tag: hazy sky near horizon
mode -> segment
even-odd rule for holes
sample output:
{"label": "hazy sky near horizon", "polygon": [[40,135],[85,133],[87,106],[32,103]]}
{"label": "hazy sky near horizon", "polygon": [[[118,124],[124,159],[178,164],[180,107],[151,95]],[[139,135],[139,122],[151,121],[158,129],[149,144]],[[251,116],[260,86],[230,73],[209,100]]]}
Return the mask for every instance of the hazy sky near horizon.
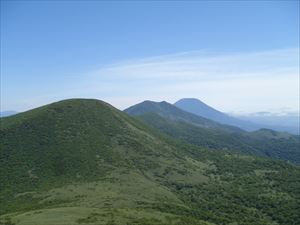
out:
{"label": "hazy sky near horizon", "polygon": [[198,98],[208,104],[220,110],[227,112],[282,111],[299,111],[299,1],[161,1],[138,2],[132,1],[10,1],[3,0],[1,4],[1,111],[10,110],[22,111],[59,100],[69,98],[95,98],[105,100],[121,110],[142,100],[168,101],[172,103],[181,98],[188,97]]}

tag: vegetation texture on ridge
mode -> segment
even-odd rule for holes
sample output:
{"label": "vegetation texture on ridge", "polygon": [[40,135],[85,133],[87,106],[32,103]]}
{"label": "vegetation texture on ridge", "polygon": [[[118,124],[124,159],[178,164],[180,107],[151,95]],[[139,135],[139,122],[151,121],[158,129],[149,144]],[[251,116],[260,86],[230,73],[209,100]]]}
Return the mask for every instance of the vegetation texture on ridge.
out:
{"label": "vegetation texture on ridge", "polygon": [[226,150],[242,153],[252,154],[262,156],[288,161],[300,165],[300,136],[282,132],[278,132],[267,129],[262,129],[252,132],[247,132],[239,128],[218,123],[201,117],[182,110],[173,105],[166,102],[156,102],[146,101],[133,106],[125,110],[128,114],[138,117],[142,121],[155,128],[173,137],[198,146],[208,148]]}
{"label": "vegetation texture on ridge", "polygon": [[73,99],[55,103],[6,118],[1,118],[0,145],[0,225],[76,225],[80,224],[95,225],[129,224],[152,225],[170,224],[174,225],[261,224],[280,224],[285,225],[300,224],[300,171],[299,167],[283,162],[251,155],[243,155],[235,152],[208,149],[186,143],[168,136],[102,101],[85,99]]}

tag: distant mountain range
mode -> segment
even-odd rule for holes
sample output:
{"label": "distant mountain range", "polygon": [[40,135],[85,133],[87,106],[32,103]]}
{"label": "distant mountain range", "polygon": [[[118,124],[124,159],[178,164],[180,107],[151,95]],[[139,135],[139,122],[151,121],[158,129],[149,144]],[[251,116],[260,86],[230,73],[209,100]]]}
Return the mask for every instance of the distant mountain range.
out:
{"label": "distant mountain range", "polygon": [[237,126],[246,130],[252,131],[260,128],[256,125],[249,122],[237,119],[219,111],[211,107],[199,100],[194,98],[183,98],[185,99],[181,99],[175,103],[173,104],[177,107],[181,109],[199,116],[218,122],[223,124],[227,124],[235,126]]}
{"label": "distant mountain range", "polygon": [[250,121],[257,124],[262,124],[263,127],[279,131],[285,131],[294,134],[300,134],[300,114],[298,113],[294,113],[276,114],[268,112],[262,112],[260,113],[254,113],[246,115],[235,115],[235,117],[244,120]]}
{"label": "distant mountain range", "polygon": [[[102,101],[91,99],[69,99],[44,106],[8,117],[0,118],[0,225],[11,225],[39,224],[46,225],[74,225],[78,224],[101,225],[124,225],[128,224],[147,225],[215,225],[223,224],[268,225],[287,225],[300,224],[299,206],[300,202],[300,170],[298,166],[277,159],[289,160],[295,164],[299,161],[299,149],[294,149],[298,136],[264,129],[250,133],[238,128],[226,125],[186,112],[167,102],[158,103],[147,101],[129,108],[125,113]],[[276,147],[271,149],[270,142]]]}
{"label": "distant mountain range", "polygon": [[239,128],[222,124],[210,119],[193,114],[179,108],[165,101],[160,102],[148,101],[143,102],[133,106],[126,109],[124,111],[131,115],[139,116],[148,113],[155,113],[165,118],[181,122],[187,122],[191,124],[205,128],[216,129],[220,129],[229,131],[233,132],[242,130]]}
{"label": "distant mountain range", "polygon": [[13,111],[3,111],[1,112],[0,113],[0,117],[5,117],[17,114],[19,112]]}
{"label": "distant mountain range", "polygon": [[213,108],[199,100],[194,98],[184,98],[173,104],[181,109],[194,114],[220,123],[239,127],[243,129],[248,131],[252,131],[257,130],[263,128],[273,129],[279,131],[284,131],[289,132],[295,134],[300,134],[299,125],[300,127],[299,120],[300,116],[292,115],[294,116],[279,116],[267,117],[260,114],[244,116],[237,117],[228,115],[228,114],[219,111]]}
{"label": "distant mountain range", "polygon": [[[219,111],[208,105],[198,99],[194,98],[183,98],[174,103],[175,106],[183,110],[207,119],[226,125],[229,125],[240,128],[247,131],[253,131],[258,130],[263,128],[270,129],[278,131],[287,132],[294,134],[300,135],[300,113],[295,113],[276,114],[268,112],[260,112],[248,114],[230,114]],[[12,111],[6,111],[0,112],[0,117],[5,117],[17,114],[18,112],[10,110]]]}
{"label": "distant mountain range", "polygon": [[[183,110],[167,102],[161,102],[145,101],[124,110],[124,111],[131,115],[136,116],[142,121],[155,128],[173,137],[201,147],[216,149],[220,149],[242,153],[252,154],[290,161],[295,163],[300,164],[300,136],[279,132],[267,129],[262,129],[252,132],[248,132],[236,127],[219,123],[191,113]],[[220,114],[215,112],[216,116]]]}

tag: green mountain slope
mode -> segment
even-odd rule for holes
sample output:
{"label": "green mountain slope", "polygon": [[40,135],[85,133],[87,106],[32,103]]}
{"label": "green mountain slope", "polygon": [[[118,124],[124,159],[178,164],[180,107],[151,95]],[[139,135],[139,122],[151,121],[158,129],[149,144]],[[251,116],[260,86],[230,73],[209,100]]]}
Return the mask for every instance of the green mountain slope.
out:
{"label": "green mountain slope", "polygon": [[[226,150],[243,153],[251,154],[289,161],[300,165],[300,137],[296,135],[292,135],[287,133],[282,133],[270,130],[263,129],[253,132],[246,132],[237,128],[222,125],[192,114],[185,112],[170,104],[165,102],[144,102],[124,110],[131,115],[138,116],[142,121],[155,128],[156,128],[169,135],[195,145],[209,148]],[[205,126],[202,126],[203,121],[207,122]]]}
{"label": "green mountain slope", "polygon": [[171,104],[164,101],[162,102],[145,101],[143,102],[138,104],[130,107],[124,110],[127,113],[131,115],[136,116],[142,115],[146,113],[155,113],[165,118],[176,121],[185,122],[201,127],[206,128],[217,129],[224,130],[232,132],[242,132],[242,130],[236,127],[225,125],[220,124],[211,120],[193,114],[182,110]]}
{"label": "green mountain slope", "polygon": [[175,138],[182,140],[191,144],[206,148],[223,150],[232,151],[239,153],[243,153],[259,155],[263,156],[263,154],[259,151],[250,146],[246,143],[244,143],[237,138],[240,134],[238,133],[226,132],[222,129],[203,128],[187,122],[180,121],[176,121],[165,118],[155,113],[146,113],[139,116],[135,118],[137,118],[151,126]]}
{"label": "green mountain slope", "polygon": [[281,162],[255,157],[202,149],[173,139],[103,102],[96,100],[73,99],[52,104],[10,117],[1,119],[0,170],[0,224],[37,225],[118,224],[122,225],[135,224],[184,224],[188,225],[199,224],[296,224],[300,222],[300,217],[298,213],[300,202],[300,168]]}

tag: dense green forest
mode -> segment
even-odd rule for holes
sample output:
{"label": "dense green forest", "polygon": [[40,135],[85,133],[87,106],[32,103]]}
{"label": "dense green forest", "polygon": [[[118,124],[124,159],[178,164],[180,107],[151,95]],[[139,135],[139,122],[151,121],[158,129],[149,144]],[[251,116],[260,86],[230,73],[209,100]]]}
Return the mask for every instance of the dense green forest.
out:
{"label": "dense green forest", "polygon": [[[94,100],[73,99],[59,102],[5,118],[1,118],[0,147],[0,225],[68,225],[83,224],[94,225],[107,224],[130,225],[134,224],[147,225],[162,225],[171,224],[175,225],[260,224],[278,224],[287,225],[300,224],[300,169],[297,165],[266,157],[260,157],[261,149],[257,152],[238,151],[229,145],[225,148],[221,146],[205,146],[187,141],[185,137],[180,139],[154,125],[148,126],[144,120],[134,118],[102,101]],[[254,133],[257,144],[270,137],[269,131]],[[171,125],[168,129],[178,126],[188,126],[177,121]],[[227,132],[234,132],[235,128],[226,127]],[[208,141],[213,142],[214,138],[205,136]]]}

